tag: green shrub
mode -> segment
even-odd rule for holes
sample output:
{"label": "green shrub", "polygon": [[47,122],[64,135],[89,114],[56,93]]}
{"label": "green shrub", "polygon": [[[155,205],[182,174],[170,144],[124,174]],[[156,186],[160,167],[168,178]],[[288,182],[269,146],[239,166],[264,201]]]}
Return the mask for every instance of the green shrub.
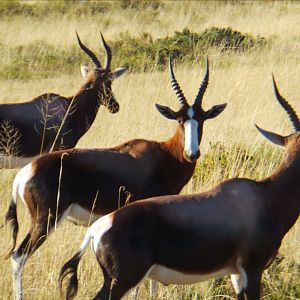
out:
{"label": "green shrub", "polygon": [[254,37],[249,34],[243,34],[230,28],[219,28],[213,27],[201,33],[193,33],[187,28],[180,32],[175,32],[173,36],[154,40],[150,34],[144,33],[138,37],[132,37],[128,32],[120,35],[120,39],[112,44],[113,51],[118,58],[130,65],[133,70],[146,70],[155,67],[160,68],[165,65],[170,53],[179,61],[187,63],[193,62],[198,56],[202,56],[206,53],[208,49],[214,47],[219,48],[222,52],[227,51],[241,52],[262,47],[267,43],[266,39],[260,36]]}
{"label": "green shrub", "polygon": [[[250,50],[255,47],[261,47],[266,44],[266,39],[259,37],[255,37],[235,31],[229,28],[222,29],[213,27],[204,31],[203,33],[193,33],[189,29],[185,29],[181,32],[175,32],[172,36],[158,39],[154,39],[150,34],[144,33],[138,37],[131,36],[128,32],[121,34],[118,40],[114,42],[108,41],[112,48],[114,65],[128,64],[131,71],[146,71],[150,69],[161,69],[165,68],[170,52],[177,62],[192,64],[199,56],[203,56],[209,48],[214,47],[218,48],[222,51],[232,51],[237,52]],[[87,57],[76,44],[67,48],[58,48],[51,45],[44,41],[35,41],[33,43],[10,48],[0,44],[0,55],[1,63],[0,78],[13,78],[28,79],[34,76],[40,78],[45,78],[55,76],[62,72],[77,72],[79,64],[87,60]],[[104,52],[102,48],[100,56],[105,57]]]}

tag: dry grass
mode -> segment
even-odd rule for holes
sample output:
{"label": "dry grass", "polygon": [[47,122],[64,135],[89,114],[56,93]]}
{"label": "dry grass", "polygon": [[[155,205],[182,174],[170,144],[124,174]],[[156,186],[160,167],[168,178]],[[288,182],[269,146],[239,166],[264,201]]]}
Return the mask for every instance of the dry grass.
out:
{"label": "dry grass", "polygon": [[[75,44],[74,31],[76,27],[84,39],[95,50],[97,46],[95,42],[100,28],[112,40],[127,29],[134,36],[146,31],[157,37],[164,36],[187,27],[197,32],[211,26],[229,26],[242,32],[262,35],[273,39],[272,45],[264,51],[240,54],[223,54],[215,50],[209,53],[211,63],[210,82],[204,101],[204,107],[208,108],[214,104],[228,102],[228,107],[218,118],[207,122],[205,126],[201,150],[204,155],[209,151],[211,142],[220,144],[227,149],[232,149],[232,163],[227,166],[229,175],[235,176],[237,164],[239,174],[250,177],[247,169],[243,164],[239,165],[235,145],[239,144],[251,150],[262,146],[274,149],[275,157],[281,150],[267,144],[254,128],[254,123],[283,134],[289,133],[291,129],[286,116],[274,99],[271,80],[271,71],[275,74],[281,92],[299,112],[300,108],[299,96],[300,76],[299,52],[300,44],[300,28],[298,24],[300,4],[293,2],[242,2],[236,3],[206,2],[189,2],[165,2],[166,8],[153,12],[149,18],[149,10],[141,11],[119,9],[93,19],[86,15],[76,19],[68,16],[48,18],[41,20],[19,17],[9,18],[0,20],[0,39],[3,44],[17,45],[29,43],[36,40],[44,40],[57,46]],[[89,132],[79,142],[78,147],[109,147],[135,137],[164,140],[172,134],[176,124],[161,117],[154,107],[155,102],[175,108],[179,106],[170,85],[167,72],[153,72],[151,73],[127,74],[114,82],[113,88],[121,107],[120,112],[113,116],[101,107],[96,120]],[[61,265],[76,251],[86,229],[65,222],[36,253],[25,267],[24,277],[25,299],[58,299],[57,279]],[[300,263],[300,226],[299,221],[286,238],[279,252],[286,256],[283,263],[274,265],[265,275],[266,293],[263,299],[282,299],[283,295],[288,295],[289,289],[299,289],[300,281],[297,267]],[[59,78],[26,81],[4,80],[0,82],[1,103],[26,101],[44,92],[55,92],[65,95],[72,95],[82,82],[78,66],[78,74],[65,74],[63,69]],[[174,286],[166,288],[160,287],[159,294],[160,299],[232,299],[233,291],[228,280],[214,280],[196,285],[180,287]],[[92,297],[101,284],[101,273],[89,250],[87,255],[83,258],[79,271],[79,299],[86,299]],[[200,63],[192,68],[184,66],[174,66],[175,74],[190,103],[196,94],[204,71]],[[16,170],[2,170],[0,174],[1,224],[10,199],[11,186]],[[220,169],[215,168],[206,180],[200,173],[184,188],[184,193],[207,189],[223,179]],[[10,262],[2,260],[0,266],[0,299],[12,299]],[[260,178],[270,173],[278,162],[261,157],[256,171]],[[18,210],[21,227],[19,237],[23,236],[30,224],[27,213],[20,201]],[[10,238],[8,228],[0,228],[0,243],[1,255],[7,249]],[[147,299],[148,291],[143,284],[142,299]]]}

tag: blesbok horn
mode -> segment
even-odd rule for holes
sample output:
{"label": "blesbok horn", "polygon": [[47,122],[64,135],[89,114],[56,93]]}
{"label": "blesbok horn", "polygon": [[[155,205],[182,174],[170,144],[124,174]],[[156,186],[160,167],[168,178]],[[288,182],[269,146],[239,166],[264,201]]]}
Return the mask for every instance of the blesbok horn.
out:
{"label": "blesbok horn", "polygon": [[287,101],[286,99],[282,97],[279,91],[273,74],[272,75],[273,85],[275,94],[278,101],[283,108],[287,113],[290,119],[295,130],[296,131],[300,131],[300,122],[298,117],[295,111],[292,107]]}
{"label": "blesbok horn", "polygon": [[206,68],[205,75],[200,87],[197,95],[196,96],[194,103],[194,105],[199,106],[201,106],[202,102],[203,96],[207,88],[209,81],[209,64],[208,55],[206,58]]}
{"label": "blesbok horn", "polygon": [[105,69],[107,73],[110,72],[110,68],[112,57],[112,53],[111,49],[106,42],[101,32],[100,33],[101,39],[106,52],[106,60]]}
{"label": "blesbok horn", "polygon": [[186,99],[176,79],[175,78],[172,66],[172,59],[170,54],[169,59],[169,67],[171,82],[172,87],[176,94],[179,100],[179,102],[181,105],[182,106],[188,106],[187,100]]}
{"label": "blesbok horn", "polygon": [[89,56],[96,68],[102,68],[100,61],[98,59],[94,53],[87,47],[82,43],[76,30],[76,34],[79,45],[82,50]]}

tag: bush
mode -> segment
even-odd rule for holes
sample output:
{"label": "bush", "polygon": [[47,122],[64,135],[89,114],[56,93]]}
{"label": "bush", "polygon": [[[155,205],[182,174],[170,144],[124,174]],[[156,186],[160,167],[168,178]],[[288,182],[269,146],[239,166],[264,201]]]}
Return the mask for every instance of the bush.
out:
{"label": "bush", "polygon": [[203,33],[193,33],[187,27],[181,32],[175,32],[173,36],[154,40],[150,34],[145,33],[138,37],[132,37],[128,32],[120,35],[120,39],[112,44],[113,51],[118,58],[130,65],[133,70],[144,70],[155,67],[161,67],[165,65],[170,53],[180,62],[191,62],[206,53],[208,49],[214,47],[219,48],[221,52],[227,51],[242,52],[257,48],[263,47],[267,42],[265,38],[259,36],[255,38],[249,34],[243,34],[230,28],[219,28],[214,27],[205,30]]}
{"label": "bush", "polygon": [[[243,51],[247,51],[257,47],[263,47],[266,43],[266,39],[259,37],[253,37],[247,34],[243,34],[230,28],[217,28],[213,27],[204,31],[203,33],[193,33],[189,29],[185,29],[181,32],[175,32],[172,36],[158,39],[154,39],[150,34],[145,33],[138,37],[132,37],[128,32],[121,34],[118,40],[114,42],[108,42],[112,48],[114,65],[128,64],[131,71],[146,71],[150,69],[164,69],[170,53],[179,63],[192,63],[207,52],[209,48],[216,47],[222,52],[227,51],[239,52]],[[76,44],[67,48],[57,48],[43,41],[36,41],[30,44],[10,48],[0,44],[0,56],[2,60],[1,65],[0,78],[13,78],[28,79],[32,77],[45,78],[55,76],[62,72],[77,72],[79,66],[83,61],[87,61],[87,57]],[[99,57],[104,57],[104,50]]]}

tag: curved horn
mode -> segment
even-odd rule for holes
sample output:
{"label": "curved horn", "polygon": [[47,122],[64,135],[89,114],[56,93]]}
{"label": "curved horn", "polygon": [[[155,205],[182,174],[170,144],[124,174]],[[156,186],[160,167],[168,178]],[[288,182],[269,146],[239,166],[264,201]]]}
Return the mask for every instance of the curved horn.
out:
{"label": "curved horn", "polygon": [[200,87],[197,95],[195,99],[194,104],[198,106],[201,106],[202,101],[203,97],[204,94],[208,85],[209,81],[209,65],[208,56],[206,59],[206,68],[205,75]]}
{"label": "curved horn", "polygon": [[169,59],[169,66],[171,82],[172,87],[176,94],[179,100],[179,104],[180,102],[181,106],[185,106],[188,105],[188,104],[184,95],[178,83],[175,78],[173,71],[172,64],[172,59],[170,54]]}
{"label": "curved horn", "polygon": [[110,71],[110,67],[112,58],[112,53],[111,49],[106,42],[101,32],[100,33],[103,45],[105,49],[106,53],[106,63],[105,68],[107,73],[108,72]]}
{"label": "curved horn", "polygon": [[278,101],[283,108],[287,113],[290,119],[295,130],[296,131],[300,131],[300,122],[298,117],[296,113],[292,107],[280,94],[273,74],[272,73],[272,77],[274,89],[275,94]]}
{"label": "curved horn", "polygon": [[76,34],[80,48],[89,56],[96,68],[102,68],[100,63],[95,54],[88,48],[82,43],[76,30]]}

